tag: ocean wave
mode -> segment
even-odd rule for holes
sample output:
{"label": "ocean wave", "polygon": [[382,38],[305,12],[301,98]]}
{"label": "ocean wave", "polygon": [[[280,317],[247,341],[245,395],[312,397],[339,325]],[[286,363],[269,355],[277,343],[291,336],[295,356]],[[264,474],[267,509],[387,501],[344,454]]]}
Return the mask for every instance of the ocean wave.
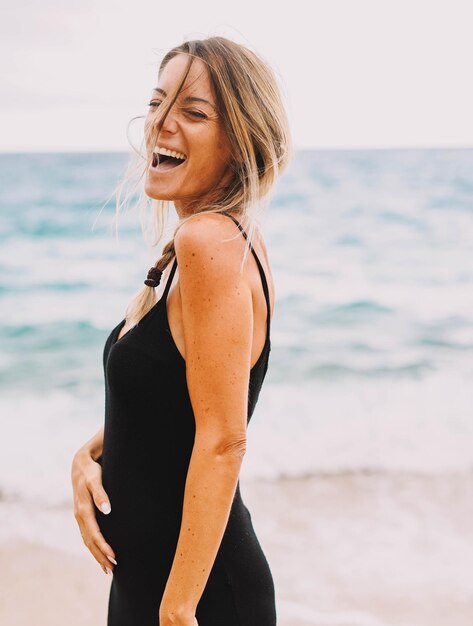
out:
{"label": "ocean wave", "polygon": [[[472,235],[473,150],[389,150],[381,151],[302,151],[284,174],[262,224],[277,293],[271,329],[272,350],[267,377],[249,431],[249,449],[245,463],[247,476],[258,479],[335,475],[339,472],[425,472],[471,470],[473,446],[472,397],[473,304]],[[0,301],[3,316],[0,323],[1,427],[8,435],[0,445],[0,485],[6,492],[63,498],[68,489],[68,464],[77,444],[90,438],[103,421],[102,346],[109,332],[123,317],[127,304],[142,285],[146,272],[162,250],[144,247],[138,217],[132,210],[119,224],[119,239],[113,235],[114,200],[97,216],[126,164],[127,154],[0,155]],[[174,216],[161,245],[171,238]]]}

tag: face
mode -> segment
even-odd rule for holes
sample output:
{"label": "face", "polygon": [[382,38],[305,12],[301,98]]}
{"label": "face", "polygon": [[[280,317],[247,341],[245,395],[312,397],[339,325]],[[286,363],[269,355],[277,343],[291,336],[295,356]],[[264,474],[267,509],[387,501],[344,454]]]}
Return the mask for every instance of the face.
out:
{"label": "face", "polygon": [[[178,161],[160,156],[160,162],[156,167],[152,165],[147,170],[145,184],[145,193],[150,198],[173,201],[179,216],[184,217],[194,212],[205,200],[215,188],[225,186],[231,179],[230,163],[231,151],[228,139],[216,109],[215,99],[205,64],[199,59],[194,59],[185,83],[165,120],[157,138],[157,146],[147,146],[148,152],[154,149],[164,148],[185,155],[185,161]],[[179,54],[168,62],[161,74],[157,88],[153,90],[150,101],[149,113],[146,118],[146,125],[152,125],[157,110],[165,95],[170,93],[177,85],[188,63],[188,55]]]}

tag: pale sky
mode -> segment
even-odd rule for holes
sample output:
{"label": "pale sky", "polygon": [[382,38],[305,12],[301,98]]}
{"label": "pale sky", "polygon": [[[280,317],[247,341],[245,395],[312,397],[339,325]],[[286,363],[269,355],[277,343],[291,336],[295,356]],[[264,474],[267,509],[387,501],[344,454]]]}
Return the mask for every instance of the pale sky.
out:
{"label": "pale sky", "polygon": [[156,83],[158,62],[168,49],[188,38],[222,35],[243,43],[262,55],[276,71],[286,104],[296,148],[473,147],[473,83],[471,79],[473,55],[473,2],[469,0],[287,0],[278,7],[274,1],[242,0],[230,3],[223,0],[176,1],[136,0],[127,2],[114,0],[2,0],[2,18],[0,22],[0,47],[2,62],[0,85],[0,151],[85,151],[129,150],[125,131],[129,118],[146,113],[150,92]]}

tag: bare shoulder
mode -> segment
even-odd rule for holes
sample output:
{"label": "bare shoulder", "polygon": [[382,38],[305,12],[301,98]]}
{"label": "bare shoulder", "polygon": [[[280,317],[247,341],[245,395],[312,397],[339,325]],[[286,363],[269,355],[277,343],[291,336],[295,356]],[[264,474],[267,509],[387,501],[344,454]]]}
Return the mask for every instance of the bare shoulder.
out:
{"label": "bare shoulder", "polygon": [[[240,263],[247,242],[233,220],[227,216],[215,213],[200,213],[182,225],[177,231],[174,242],[181,275],[188,273],[203,280],[231,279],[241,283],[242,279],[247,287],[253,291],[256,300],[261,290],[261,280],[258,269],[255,263],[247,263],[245,272],[240,275]],[[275,293],[274,283],[265,242],[260,229],[256,227],[253,239],[252,245],[262,264],[268,283],[271,302],[274,303]]]}
{"label": "bare shoulder", "polygon": [[226,216],[213,213],[200,213],[178,228],[174,240],[175,248],[179,263],[181,273],[186,271],[185,264],[189,263],[194,266],[207,265],[209,261],[217,261],[222,270],[233,268],[238,268],[239,264],[234,262],[241,256],[244,243],[243,236],[235,237],[236,224]]}
{"label": "bare shoulder", "polygon": [[180,239],[204,236],[207,232],[210,236],[220,233],[224,234],[235,229],[236,225],[228,216],[216,213],[204,212],[196,215],[189,220],[183,223],[177,230],[176,237]]}
{"label": "bare shoulder", "polygon": [[241,254],[241,238],[233,239],[232,232],[234,225],[226,216],[207,214],[198,216],[186,222],[177,230],[174,240],[175,249],[179,267],[179,288],[181,304],[183,333],[185,345],[186,367],[191,398],[198,402],[210,387],[217,389],[219,397],[230,378],[241,386],[239,392],[245,397],[244,391],[248,383],[251,355],[253,319],[252,292],[250,283],[246,278],[242,280],[239,263],[234,260]]}

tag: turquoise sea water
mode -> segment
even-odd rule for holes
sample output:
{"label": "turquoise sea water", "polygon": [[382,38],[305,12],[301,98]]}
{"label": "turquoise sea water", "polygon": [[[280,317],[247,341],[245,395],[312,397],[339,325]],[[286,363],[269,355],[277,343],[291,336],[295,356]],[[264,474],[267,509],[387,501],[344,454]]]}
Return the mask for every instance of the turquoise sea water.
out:
{"label": "turquoise sea water", "polygon": [[[270,367],[249,432],[249,449],[243,471],[250,477],[278,478],[284,476],[373,469],[436,472],[473,467],[473,167],[473,150],[299,151],[280,181],[262,223],[276,287]],[[114,201],[99,213],[127,163],[127,154],[0,154],[0,407],[2,436],[0,446],[0,490],[7,497],[65,500],[69,495],[69,465],[73,452],[99,429],[103,421],[102,347],[110,330],[123,318],[124,311],[168,237],[155,250],[144,244],[137,213],[130,213],[120,222],[118,241],[113,234]]]}

